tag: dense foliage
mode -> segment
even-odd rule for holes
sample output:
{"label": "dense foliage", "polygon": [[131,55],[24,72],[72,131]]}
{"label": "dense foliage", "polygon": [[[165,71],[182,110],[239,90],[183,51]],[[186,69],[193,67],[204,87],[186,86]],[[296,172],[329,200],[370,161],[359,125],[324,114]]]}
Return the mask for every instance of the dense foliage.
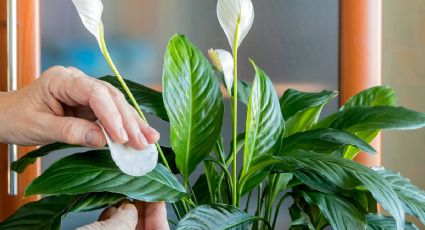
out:
{"label": "dense foliage", "polygon": [[[169,42],[164,60],[163,75],[163,93],[128,80],[124,85],[117,77],[109,76],[101,78],[128,94],[128,88],[131,93],[128,98],[129,102],[135,100],[142,111],[156,116],[169,123],[171,147],[160,147],[164,156],[153,171],[144,176],[138,177],[129,176],[120,171],[114,163],[107,148],[74,154],[57,161],[27,187],[25,195],[46,195],[42,200],[22,206],[16,213],[0,224],[0,229],[59,229],[61,220],[68,212],[80,212],[98,209],[113,205],[126,198],[148,201],[165,201],[171,203],[178,220],[171,220],[177,229],[216,229],[241,228],[264,229],[275,228],[282,203],[287,199],[292,199],[289,211],[291,219],[290,229],[322,229],[330,225],[335,229],[416,229],[413,224],[405,221],[405,214],[414,216],[425,224],[425,192],[419,189],[398,173],[382,168],[368,168],[352,160],[361,150],[374,155],[375,151],[369,144],[381,130],[401,130],[421,128],[425,126],[425,114],[397,106],[395,92],[387,86],[379,86],[368,89],[354,96],[338,111],[319,120],[323,107],[338,94],[334,91],[303,92],[290,88],[281,95],[277,95],[273,85],[266,73],[251,60],[255,76],[252,84],[237,79],[237,70],[235,66],[233,85],[226,81],[225,72],[220,64],[213,66],[196,46],[184,35],[174,35]],[[223,140],[222,136],[224,103],[232,103],[233,131],[238,117],[236,106],[247,106],[247,115],[244,133],[232,133],[233,140]],[[52,143],[29,153],[14,163],[11,168],[20,173],[37,159],[57,150],[78,147],[60,143]],[[193,184],[188,178],[201,163],[205,172]],[[220,89],[220,81],[225,82],[230,101],[225,100]],[[377,202],[387,211],[388,215],[377,214]],[[234,57],[237,63],[237,49],[240,42],[235,42],[236,46],[232,46]],[[236,167],[238,154],[243,161],[243,165]],[[180,174],[181,182],[175,175]],[[225,148],[230,143],[231,149]]]}

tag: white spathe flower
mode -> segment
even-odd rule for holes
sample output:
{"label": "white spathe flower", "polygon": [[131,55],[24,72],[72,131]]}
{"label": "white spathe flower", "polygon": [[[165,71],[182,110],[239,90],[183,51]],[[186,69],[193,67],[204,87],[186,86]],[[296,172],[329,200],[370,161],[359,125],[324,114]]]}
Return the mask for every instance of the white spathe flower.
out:
{"label": "white spathe flower", "polygon": [[86,28],[96,39],[100,47],[102,46],[103,32],[104,34],[103,28],[103,24],[101,20],[103,9],[103,5],[101,0],[71,0],[76,8],[79,15],[81,19],[83,24]]}
{"label": "white spathe flower", "polygon": [[[217,7],[217,14],[219,22],[225,33],[228,39],[230,45],[233,50],[237,49],[249,31],[253,23],[254,17],[254,11],[253,6],[251,0],[218,0]],[[237,34],[237,41],[235,41],[236,36]]]}
{"label": "white spathe flower", "polygon": [[156,146],[153,144],[148,145],[142,150],[137,150],[132,148],[125,144],[119,144],[112,141],[107,133],[104,128],[98,120],[96,124],[99,124],[106,138],[109,149],[111,153],[112,159],[122,172],[131,176],[142,176],[152,171],[156,167],[158,158],[158,152]]}
{"label": "white spathe flower", "polygon": [[216,50],[211,50],[209,51],[211,59],[212,59],[214,64],[219,71],[223,72],[226,87],[230,95],[231,95],[232,85],[233,87],[234,75],[234,62],[233,57],[230,52],[220,49],[214,49]]}

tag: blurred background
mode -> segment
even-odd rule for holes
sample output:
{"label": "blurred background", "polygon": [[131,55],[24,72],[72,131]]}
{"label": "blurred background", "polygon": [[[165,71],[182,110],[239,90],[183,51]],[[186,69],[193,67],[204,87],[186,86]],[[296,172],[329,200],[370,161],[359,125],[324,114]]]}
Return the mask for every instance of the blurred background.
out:
{"label": "blurred background", "polygon": [[[338,90],[339,80],[339,0],[270,0],[266,1],[254,0],[255,20],[251,31],[243,42],[240,51],[240,78],[251,82],[254,74],[247,60],[252,57],[259,66],[267,72],[278,89],[279,97],[286,87],[309,91],[319,91],[325,89]],[[124,77],[149,86],[158,88],[161,84],[163,57],[168,40],[175,33],[184,34],[206,54],[208,48],[221,48],[230,50],[227,40],[216,18],[216,0],[127,0],[123,1],[103,0],[104,6],[103,20],[105,27],[106,42],[113,60]],[[383,4],[383,83],[392,87],[397,91],[399,104],[417,110],[425,112],[425,30],[425,2],[420,0],[401,1],[397,0],[385,0]],[[103,58],[94,37],[85,30],[70,0],[41,0],[42,32],[42,70],[54,65],[74,66],[92,76],[99,77],[112,73]],[[417,131],[401,132],[388,132],[383,134],[383,166],[400,171],[421,188],[425,190],[425,129]],[[72,229],[95,220],[99,212],[86,214],[70,214],[64,221],[63,229]],[[162,133],[161,143],[167,145],[169,140],[166,123],[149,116],[150,123]],[[62,157],[68,153],[56,153],[42,159],[43,170],[57,159]],[[225,123],[223,131],[224,138],[229,137],[231,124],[229,109],[226,106]],[[286,228],[288,220],[287,213],[281,212],[278,229]],[[335,100],[325,108],[324,115],[336,111],[338,100]],[[244,122],[241,118],[239,127],[244,127]],[[245,112],[242,106],[240,116],[244,116]]]}

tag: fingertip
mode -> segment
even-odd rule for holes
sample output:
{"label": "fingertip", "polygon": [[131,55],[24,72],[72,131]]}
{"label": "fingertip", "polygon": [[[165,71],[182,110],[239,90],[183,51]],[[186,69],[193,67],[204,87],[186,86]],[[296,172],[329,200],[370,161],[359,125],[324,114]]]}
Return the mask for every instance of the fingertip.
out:
{"label": "fingertip", "polygon": [[127,133],[125,129],[124,128],[120,128],[120,138],[123,143],[124,143],[128,142],[129,138]]}
{"label": "fingertip", "polygon": [[160,137],[160,135],[158,131],[157,131],[153,128],[149,126],[146,126],[144,133],[147,140],[149,144],[153,144],[159,141]]}
{"label": "fingertip", "polygon": [[124,211],[127,212],[130,217],[131,215],[131,218],[136,219],[137,219],[138,215],[137,210],[135,206],[136,205],[134,205],[130,203],[126,203],[119,207]]}
{"label": "fingertip", "polygon": [[146,145],[144,145],[138,141],[136,140],[129,140],[129,142],[127,142],[127,145],[134,149],[138,150],[142,150],[145,149]]}

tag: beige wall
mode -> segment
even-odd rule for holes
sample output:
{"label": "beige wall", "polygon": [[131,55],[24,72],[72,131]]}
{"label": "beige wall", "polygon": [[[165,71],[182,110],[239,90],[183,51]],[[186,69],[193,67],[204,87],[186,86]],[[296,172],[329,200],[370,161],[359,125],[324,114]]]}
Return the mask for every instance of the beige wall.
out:
{"label": "beige wall", "polygon": [[[383,83],[388,85],[396,90],[398,97],[398,104],[402,106],[420,111],[425,112],[425,0],[383,0]],[[420,130],[396,132],[392,131],[384,132],[383,137],[383,165],[388,168],[400,171],[403,175],[408,177],[417,185],[425,190],[425,129]]]}

